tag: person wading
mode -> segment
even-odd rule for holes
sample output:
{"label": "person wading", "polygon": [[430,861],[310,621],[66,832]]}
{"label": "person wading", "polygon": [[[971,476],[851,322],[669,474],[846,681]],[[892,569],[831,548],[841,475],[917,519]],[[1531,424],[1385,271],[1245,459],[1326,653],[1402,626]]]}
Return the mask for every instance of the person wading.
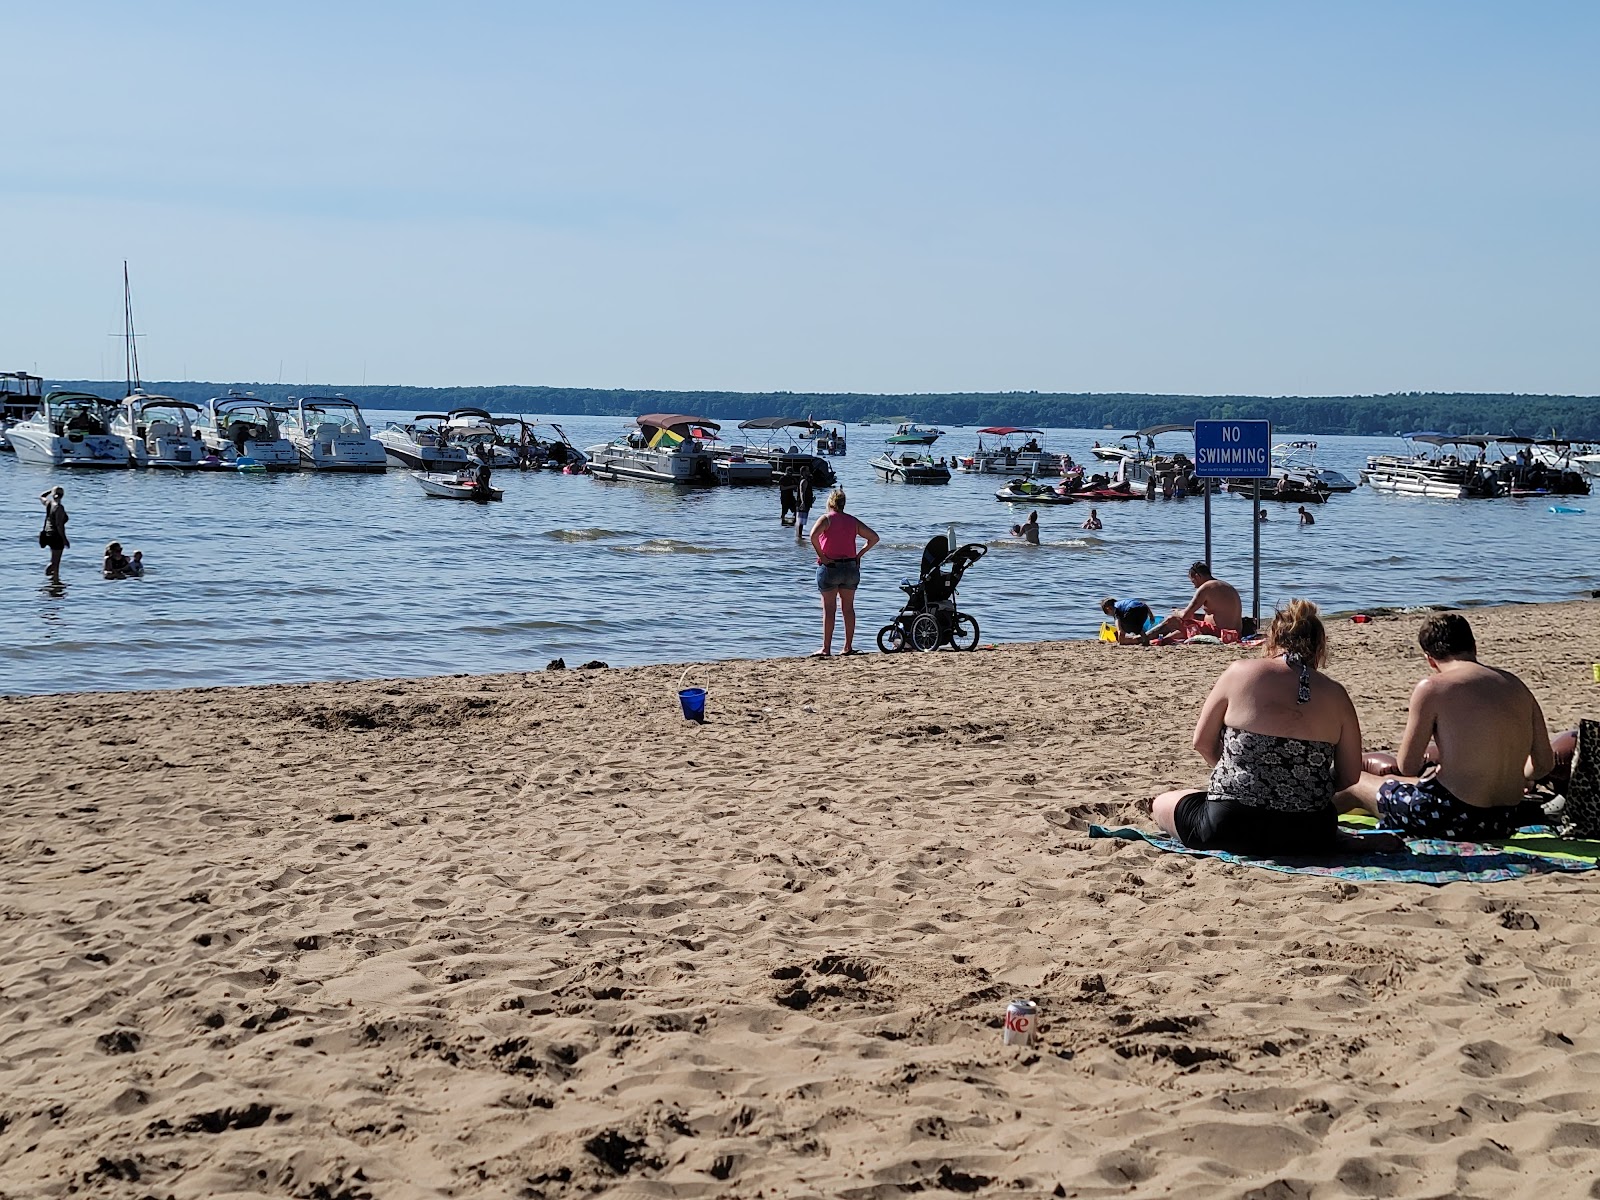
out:
{"label": "person wading", "polygon": [[[836,608],[842,608],[844,621],[844,655],[860,653],[853,646],[855,626],[854,595],[860,580],[860,556],[880,542],[879,536],[863,522],[845,512],[846,496],[842,489],[836,489],[828,496],[826,513],[815,523],[810,532],[810,542],[816,553],[817,569],[816,577],[823,608],[823,633],[821,649],[813,653],[812,657],[831,657]],[[865,543],[858,550],[857,539]]]}

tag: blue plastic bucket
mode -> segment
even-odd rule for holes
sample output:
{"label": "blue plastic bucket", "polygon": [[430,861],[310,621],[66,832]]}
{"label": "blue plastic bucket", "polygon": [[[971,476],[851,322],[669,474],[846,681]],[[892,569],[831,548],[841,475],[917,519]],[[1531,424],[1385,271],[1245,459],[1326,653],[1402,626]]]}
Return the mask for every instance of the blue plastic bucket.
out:
{"label": "blue plastic bucket", "polygon": [[682,688],[678,693],[682,713],[685,719],[699,723],[703,723],[705,719],[706,697],[708,692],[703,688]]}

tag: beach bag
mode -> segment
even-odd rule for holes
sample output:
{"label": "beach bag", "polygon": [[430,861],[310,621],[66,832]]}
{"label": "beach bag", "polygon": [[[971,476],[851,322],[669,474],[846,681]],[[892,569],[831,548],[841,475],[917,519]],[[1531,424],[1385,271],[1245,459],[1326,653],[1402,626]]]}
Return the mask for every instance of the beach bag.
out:
{"label": "beach bag", "polygon": [[38,535],[39,545],[42,549],[48,547],[48,536],[46,531],[42,529]]}

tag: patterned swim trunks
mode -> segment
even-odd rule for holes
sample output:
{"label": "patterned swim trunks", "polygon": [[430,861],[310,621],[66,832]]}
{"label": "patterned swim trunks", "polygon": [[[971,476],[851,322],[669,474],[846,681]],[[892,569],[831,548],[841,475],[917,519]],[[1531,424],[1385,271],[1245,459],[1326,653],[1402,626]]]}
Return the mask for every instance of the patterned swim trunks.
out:
{"label": "patterned swim trunks", "polygon": [[1525,821],[1521,806],[1487,808],[1463,803],[1432,776],[1415,782],[1389,779],[1379,787],[1377,805],[1383,827],[1414,837],[1467,841],[1495,840],[1510,837]]}

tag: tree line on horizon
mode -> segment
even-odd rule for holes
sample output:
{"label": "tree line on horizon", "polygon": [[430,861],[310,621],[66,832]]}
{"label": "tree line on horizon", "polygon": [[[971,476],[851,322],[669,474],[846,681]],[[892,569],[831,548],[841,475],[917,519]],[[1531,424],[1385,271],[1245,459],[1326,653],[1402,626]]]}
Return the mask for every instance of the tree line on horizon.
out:
{"label": "tree line on horizon", "polygon": [[[696,391],[500,386],[433,388],[387,385],[342,386],[150,381],[144,390],[198,403],[233,390],[248,391],[274,404],[296,396],[341,394],[365,408],[427,412],[470,406],[510,415],[574,415],[627,417],[649,412],[680,412],[733,421],[776,415],[848,423],[914,420],[935,424],[1102,428],[1120,433],[1160,423],[1190,423],[1198,419],[1267,419],[1277,428],[1298,433],[1368,435],[1430,430],[1453,434],[1512,434],[1543,437],[1556,435],[1582,441],[1600,441],[1600,397],[1542,395],[1409,392],[1383,395],[1322,397],[1196,396],[1129,393],[1052,393],[1038,392],[891,394]],[[123,394],[121,382],[70,381],[54,385],[111,397]]]}

